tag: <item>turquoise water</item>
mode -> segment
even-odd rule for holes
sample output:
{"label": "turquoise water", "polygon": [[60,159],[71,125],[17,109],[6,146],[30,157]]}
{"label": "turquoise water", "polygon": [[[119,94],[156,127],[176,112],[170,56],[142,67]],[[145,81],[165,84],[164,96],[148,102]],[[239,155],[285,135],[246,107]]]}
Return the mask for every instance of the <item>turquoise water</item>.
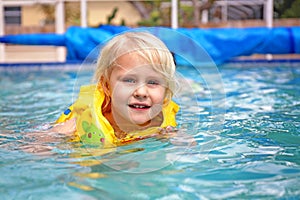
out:
{"label": "turquoise water", "polygon": [[216,87],[208,87],[209,80],[202,78],[197,71],[187,67],[179,67],[178,72],[189,85],[182,88],[175,100],[182,106],[178,118],[181,132],[191,136],[197,141],[197,145],[193,146],[186,142],[186,138],[164,139],[152,138],[105,152],[98,149],[71,142],[65,137],[56,133],[42,133],[72,101],[75,85],[89,80],[92,73],[83,71],[77,76],[77,66],[64,67],[1,68],[0,81],[1,90],[0,127],[0,189],[1,199],[149,199],[300,199],[300,193],[300,65],[296,63],[292,64],[265,64],[256,65],[234,64],[218,67],[221,80]]}

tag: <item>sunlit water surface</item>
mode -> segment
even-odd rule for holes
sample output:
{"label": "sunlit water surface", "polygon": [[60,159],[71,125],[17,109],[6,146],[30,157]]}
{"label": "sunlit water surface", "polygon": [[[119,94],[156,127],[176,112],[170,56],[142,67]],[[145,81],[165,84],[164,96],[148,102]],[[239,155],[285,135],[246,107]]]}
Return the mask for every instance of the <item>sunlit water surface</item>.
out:
{"label": "sunlit water surface", "polygon": [[200,75],[204,69],[197,71],[188,67],[178,67],[178,73],[184,86],[174,99],[181,105],[181,111],[178,116],[180,131],[192,136],[198,143],[193,146],[179,139],[166,139],[152,138],[115,149],[103,150],[72,142],[60,134],[53,133],[49,134],[43,133],[65,108],[72,103],[77,84],[88,82],[92,74],[83,70],[77,76],[78,66],[50,67],[33,67],[1,68],[0,81],[1,90],[0,125],[0,189],[1,199],[150,199],[296,199],[300,198],[300,64],[284,65],[280,64],[242,65],[229,65],[218,67],[221,79],[216,87],[210,87],[207,80]]}

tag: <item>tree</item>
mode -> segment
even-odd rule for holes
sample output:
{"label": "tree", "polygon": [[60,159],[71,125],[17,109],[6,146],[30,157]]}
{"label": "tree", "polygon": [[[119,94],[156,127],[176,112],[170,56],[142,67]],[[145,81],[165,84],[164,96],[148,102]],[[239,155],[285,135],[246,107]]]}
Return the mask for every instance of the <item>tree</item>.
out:
{"label": "tree", "polygon": [[293,2],[290,8],[286,9],[282,15],[283,18],[299,18],[300,16],[300,0],[297,0]]}
{"label": "tree", "polygon": [[274,0],[274,14],[275,18],[299,18],[300,16],[300,0]]}

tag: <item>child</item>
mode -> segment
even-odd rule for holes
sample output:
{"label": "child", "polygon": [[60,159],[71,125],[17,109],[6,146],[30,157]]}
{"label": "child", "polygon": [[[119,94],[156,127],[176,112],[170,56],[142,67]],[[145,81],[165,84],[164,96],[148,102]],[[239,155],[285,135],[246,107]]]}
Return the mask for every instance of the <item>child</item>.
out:
{"label": "child", "polygon": [[59,118],[56,126],[51,130],[61,133],[75,133],[76,140],[88,144],[95,144],[101,147],[113,147],[134,141],[162,134],[163,130],[168,132],[171,128],[176,126],[175,116],[179,109],[179,106],[171,100],[175,87],[175,65],[173,56],[161,40],[149,33],[145,32],[127,32],[114,37],[103,48],[97,62],[97,68],[94,75],[94,80],[96,84],[81,87],[78,98],[75,103],[66,110]]}

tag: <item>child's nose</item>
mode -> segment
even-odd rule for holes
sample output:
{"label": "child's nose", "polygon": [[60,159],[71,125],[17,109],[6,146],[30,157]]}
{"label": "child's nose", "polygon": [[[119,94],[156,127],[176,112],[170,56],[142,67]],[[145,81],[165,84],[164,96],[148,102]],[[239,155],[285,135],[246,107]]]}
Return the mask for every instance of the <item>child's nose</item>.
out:
{"label": "child's nose", "polygon": [[146,85],[140,85],[139,88],[138,86],[134,92],[134,96],[137,98],[144,98],[148,97],[148,91]]}

